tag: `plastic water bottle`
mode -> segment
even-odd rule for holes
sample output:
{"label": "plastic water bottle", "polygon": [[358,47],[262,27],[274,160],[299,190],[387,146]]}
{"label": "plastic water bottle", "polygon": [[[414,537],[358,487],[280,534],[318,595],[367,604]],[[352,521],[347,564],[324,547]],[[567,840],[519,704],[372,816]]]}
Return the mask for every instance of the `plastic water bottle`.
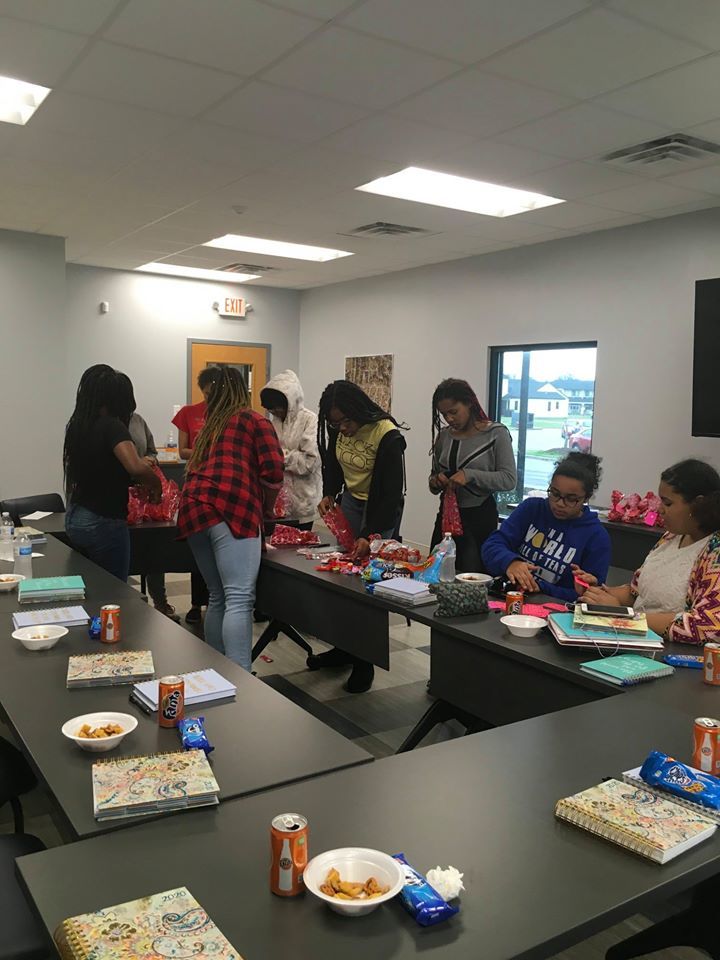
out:
{"label": "plastic water bottle", "polygon": [[8,561],[13,559],[13,547],[14,525],[9,513],[3,511],[0,523],[0,558]]}
{"label": "plastic water bottle", "polygon": [[438,546],[437,552],[442,552],[443,558],[441,564],[439,576],[440,582],[454,582],[456,574],[455,570],[456,560],[456,545],[450,532],[444,534],[443,540]]}
{"label": "plastic water bottle", "polygon": [[22,576],[26,579],[32,579],[32,546],[31,542],[27,536],[23,535],[15,539],[14,560],[14,573]]}

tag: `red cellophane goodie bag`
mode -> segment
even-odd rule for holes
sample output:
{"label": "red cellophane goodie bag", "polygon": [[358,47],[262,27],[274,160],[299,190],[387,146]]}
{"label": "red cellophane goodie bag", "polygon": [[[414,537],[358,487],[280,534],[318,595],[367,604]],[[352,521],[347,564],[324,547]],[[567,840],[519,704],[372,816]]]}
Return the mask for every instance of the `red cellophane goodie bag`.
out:
{"label": "red cellophane goodie bag", "polygon": [[282,524],[276,524],[269,542],[274,547],[289,547],[311,545],[316,545],[320,542],[317,534],[312,531],[302,530]]}
{"label": "red cellophane goodie bag", "polygon": [[180,498],[179,488],[175,482],[166,478],[157,465],[152,468],[161,482],[162,491],[160,502],[156,504],[150,502],[147,488],[140,486],[131,486],[129,490],[128,511],[128,524],[132,525],[148,521],[169,521],[173,520],[178,510]]}
{"label": "red cellophane goodie bag", "polygon": [[278,493],[273,510],[273,514],[275,518],[288,518],[291,505],[291,501],[290,492],[287,484],[284,484]]}
{"label": "red cellophane goodie bag", "polygon": [[458,504],[456,492],[452,489],[446,489],[443,495],[442,510],[442,533],[450,533],[454,536],[463,536],[463,527]]}
{"label": "red cellophane goodie bag", "polygon": [[346,518],[340,507],[336,505],[324,515],[323,520],[330,531],[336,538],[339,545],[344,552],[349,553],[353,551],[356,539]]}

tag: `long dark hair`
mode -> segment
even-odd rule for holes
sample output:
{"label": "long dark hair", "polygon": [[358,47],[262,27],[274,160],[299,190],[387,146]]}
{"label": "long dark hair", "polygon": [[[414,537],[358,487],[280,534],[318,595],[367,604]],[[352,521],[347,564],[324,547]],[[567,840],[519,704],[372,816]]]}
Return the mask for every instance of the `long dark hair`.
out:
{"label": "long dark hair", "polygon": [[205,459],[222,434],[230,418],[239,411],[250,408],[250,399],[247,386],[241,373],[235,367],[227,366],[218,369],[218,375],[213,381],[212,391],[208,401],[206,419],[194,445],[191,457],[187,465],[187,471],[197,468]]}
{"label": "long dark hair", "polygon": [[685,459],[664,470],[661,474],[661,480],[676,491],[688,503],[692,506],[692,516],[702,532],[706,534],[720,530],[720,476],[715,468],[706,462],[695,459]]}
{"label": "long dark hair", "polygon": [[407,429],[406,424],[400,423],[378,405],[356,384],[347,380],[336,380],[329,384],[323,392],[320,399],[318,417],[318,445],[321,457],[325,456],[328,447],[329,421],[331,408],[337,408],[348,419],[363,425],[389,419],[399,429]]}
{"label": "long dark hair", "polygon": [[562,476],[577,480],[582,483],[586,498],[589,499],[598,488],[602,474],[601,463],[601,458],[591,454],[575,451],[570,453],[563,459],[557,462],[553,477]]}
{"label": "long dark hair", "polygon": [[432,398],[431,435],[431,453],[434,448],[437,436],[442,428],[441,419],[438,407],[439,402],[450,399],[468,405],[474,421],[490,422],[490,419],[480,403],[474,390],[466,380],[454,378],[446,378],[435,388]]}

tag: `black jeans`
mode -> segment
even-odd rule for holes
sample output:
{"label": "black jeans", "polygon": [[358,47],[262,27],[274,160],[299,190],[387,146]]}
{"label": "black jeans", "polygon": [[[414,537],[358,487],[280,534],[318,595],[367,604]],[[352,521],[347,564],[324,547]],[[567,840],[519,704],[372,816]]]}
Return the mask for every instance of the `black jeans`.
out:
{"label": "black jeans", "polygon": [[[498,515],[496,503],[492,496],[488,496],[480,506],[460,508],[460,514],[464,532],[462,536],[454,537],[457,552],[456,559],[456,573],[472,572],[486,572],[482,562],[481,549],[486,539],[498,528]],[[432,536],[431,550],[443,539],[442,520],[442,502],[436,520]]]}

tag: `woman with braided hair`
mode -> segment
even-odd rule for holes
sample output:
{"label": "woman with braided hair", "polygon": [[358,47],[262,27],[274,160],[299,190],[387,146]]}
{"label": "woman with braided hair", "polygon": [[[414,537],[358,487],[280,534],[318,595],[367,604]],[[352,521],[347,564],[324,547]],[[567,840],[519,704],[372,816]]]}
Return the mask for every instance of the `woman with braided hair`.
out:
{"label": "woman with braided hair", "polygon": [[[481,549],[484,542],[498,527],[498,513],[493,493],[514,490],[517,481],[516,466],[510,434],[506,427],[489,419],[469,382],[459,379],[446,379],[437,386],[432,399],[432,466],[429,482],[430,491],[442,498],[432,536],[431,548],[443,539],[442,518],[442,499],[448,489],[456,492],[464,534],[455,538],[457,547],[456,568],[457,572],[476,572],[482,570]],[[441,416],[447,426],[441,426]]]}
{"label": "woman with braided hair", "polygon": [[196,439],[188,465],[178,517],[180,535],[187,538],[195,560],[209,589],[209,602],[205,622],[205,638],[208,643],[247,670],[251,671],[252,616],[261,552],[261,537],[264,515],[270,515],[283,480],[283,456],[272,424],[263,416],[251,410],[248,390],[241,374],[234,367],[223,367],[210,392],[205,422]]}

